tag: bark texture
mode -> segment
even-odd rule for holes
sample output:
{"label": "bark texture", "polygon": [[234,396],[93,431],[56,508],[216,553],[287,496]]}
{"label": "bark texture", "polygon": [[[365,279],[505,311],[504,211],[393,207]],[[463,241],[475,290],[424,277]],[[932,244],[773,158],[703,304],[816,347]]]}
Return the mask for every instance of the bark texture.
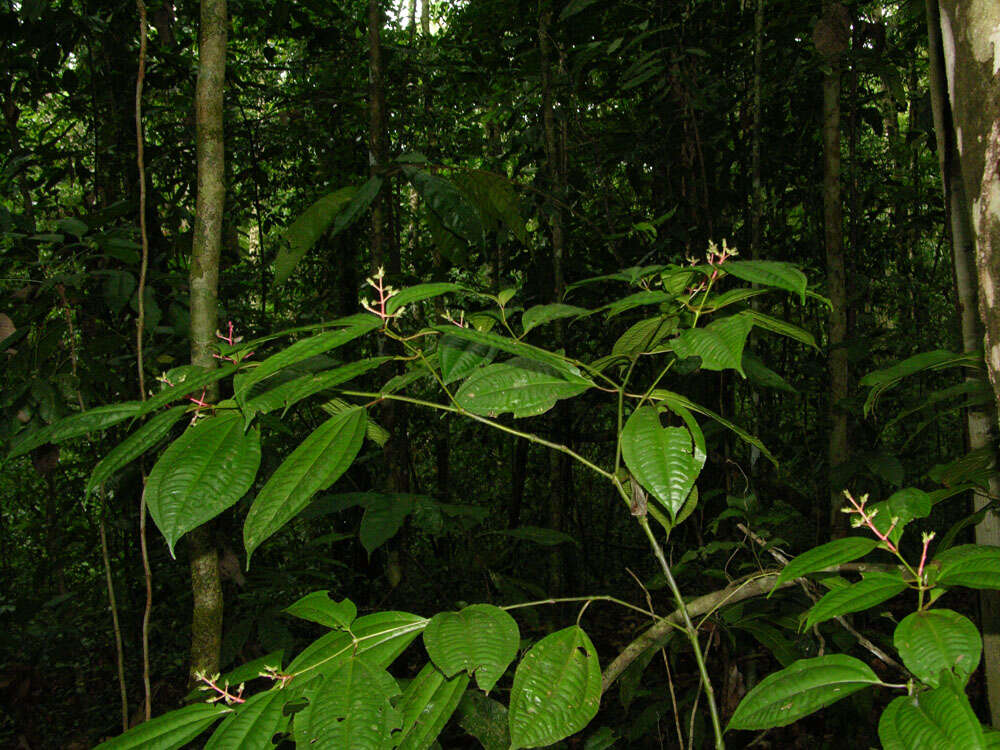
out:
{"label": "bark texture", "polygon": [[[202,0],[200,13],[199,62],[196,96],[197,198],[190,271],[190,328],[192,364],[211,370],[217,365],[212,353],[218,322],[218,284],[225,199],[223,120],[223,101],[227,36],[227,0]],[[222,634],[223,604],[218,555],[207,526],[201,526],[189,535],[190,563],[193,599],[191,661],[191,672],[218,673]]]}

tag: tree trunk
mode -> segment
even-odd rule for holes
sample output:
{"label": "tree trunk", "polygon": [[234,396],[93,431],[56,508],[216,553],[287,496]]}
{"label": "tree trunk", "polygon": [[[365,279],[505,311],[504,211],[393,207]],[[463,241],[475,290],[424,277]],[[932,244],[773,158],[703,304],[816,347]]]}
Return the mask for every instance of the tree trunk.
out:
{"label": "tree trunk", "polygon": [[[944,184],[950,216],[955,276],[962,325],[963,349],[976,352],[985,341],[988,377],[999,400],[1000,394],[1000,274],[1000,122],[1000,6],[990,3],[966,5],[955,0],[927,0],[932,101]],[[986,682],[992,725],[1000,725],[1000,592],[983,592],[980,598]],[[996,414],[971,409],[966,416],[970,448],[992,445],[991,427]],[[991,512],[976,528],[976,543],[1000,546],[1000,519]],[[989,502],[987,497],[978,493],[973,500],[977,510]],[[972,257],[978,269],[978,295],[972,281]],[[1000,483],[994,475],[990,483],[991,494],[1000,494]],[[969,196],[975,197],[975,204],[970,207]],[[980,321],[974,316],[978,305]]]}
{"label": "tree trunk", "polygon": [[823,193],[827,280],[827,294],[834,307],[830,314],[828,345],[828,369],[830,381],[829,400],[830,435],[828,447],[828,461],[830,473],[830,507],[826,518],[819,518],[821,537],[828,522],[831,533],[838,535],[845,530],[844,515],[840,513],[842,488],[835,481],[836,468],[848,460],[848,414],[843,406],[848,396],[847,319],[846,276],[843,242],[843,225],[840,176],[841,167],[840,146],[840,102],[842,59],[850,38],[850,25],[846,9],[838,2],[824,0],[823,13],[814,30],[814,42],[825,63],[830,69],[823,79],[823,117],[822,124],[824,172]]}
{"label": "tree trunk", "polygon": [[[200,12],[199,63],[196,93],[197,198],[190,272],[190,327],[192,363],[206,369],[214,369],[216,365],[212,350],[218,325],[217,299],[225,196],[224,173],[223,104],[227,34],[226,0],[202,0]],[[193,596],[191,672],[218,673],[222,633],[223,601],[217,549],[212,542],[208,525],[204,525],[190,533],[190,564]],[[216,394],[208,394],[213,401]]]}

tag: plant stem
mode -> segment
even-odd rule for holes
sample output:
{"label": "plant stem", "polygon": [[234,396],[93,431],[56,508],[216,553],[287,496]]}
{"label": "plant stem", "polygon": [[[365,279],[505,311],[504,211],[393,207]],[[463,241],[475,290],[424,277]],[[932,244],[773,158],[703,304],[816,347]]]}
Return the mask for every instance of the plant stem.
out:
{"label": "plant stem", "polygon": [[128,731],[129,716],[128,711],[127,690],[125,681],[123,645],[112,575],[104,521],[102,517],[99,521],[99,533],[107,588],[115,638],[117,668],[121,700],[122,722],[123,732]]}

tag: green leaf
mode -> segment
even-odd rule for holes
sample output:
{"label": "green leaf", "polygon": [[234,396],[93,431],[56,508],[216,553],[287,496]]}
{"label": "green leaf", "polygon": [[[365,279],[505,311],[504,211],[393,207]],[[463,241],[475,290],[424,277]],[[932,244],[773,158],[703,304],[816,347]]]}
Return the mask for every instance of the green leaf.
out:
{"label": "green leaf", "polygon": [[407,687],[398,707],[403,716],[403,727],[398,746],[399,750],[425,750],[433,745],[434,741],[444,728],[463,696],[470,679],[467,674],[462,673],[448,679],[431,663],[427,663]]}
{"label": "green leaf", "polygon": [[281,528],[304,508],[315,493],[332,485],[353,462],[360,449],[365,432],[367,413],[363,407],[355,407],[334,415],[309,435],[285,460],[272,475],[255,499],[244,524],[244,541],[248,556],[265,540]]}
{"label": "green leaf", "polygon": [[881,683],[874,672],[863,661],[844,655],[837,654],[796,661],[790,666],[767,677],[745,695],[730,720],[728,729],[759,730],[785,726],[868,686]]}
{"label": "green leaf", "polygon": [[815,349],[818,348],[815,339],[811,334],[800,327],[783,320],[752,310],[746,310],[739,314],[751,320],[754,326],[779,334],[800,342]]}
{"label": "green leaf", "polygon": [[523,313],[521,320],[524,335],[534,328],[552,321],[569,317],[577,317],[589,314],[589,311],[583,308],[570,305],[555,303],[556,304],[537,305],[530,308]]}
{"label": "green leaf", "polygon": [[914,355],[890,367],[868,373],[859,381],[861,386],[871,388],[863,408],[866,417],[873,409],[882,393],[898,384],[902,379],[922,371],[935,370],[956,366],[977,369],[981,369],[983,365],[982,354],[964,353],[955,353],[943,350],[935,350]]}
{"label": "green leaf", "polygon": [[517,528],[487,532],[488,535],[498,535],[510,537],[515,539],[527,541],[544,546],[552,546],[564,543],[571,543],[579,546],[579,542],[568,534],[552,529],[533,526],[525,526]]}
{"label": "green leaf", "polygon": [[187,411],[187,406],[178,406],[153,418],[116,446],[95,466],[88,480],[85,490],[87,496],[117,472],[158,443],[170,430],[173,425],[182,418]]}
{"label": "green leaf", "polygon": [[305,694],[310,704],[296,717],[295,726],[296,747],[341,748],[355,750],[382,750],[393,747],[393,732],[402,727],[402,716],[391,704],[391,700],[401,692],[397,683],[388,673],[371,665],[364,658],[350,658],[323,679],[314,682]]}
{"label": "green leaf", "polygon": [[884,480],[892,486],[898,487],[902,485],[905,475],[904,467],[897,457],[879,450],[864,455],[865,466],[876,476]]}
{"label": "green leaf", "polygon": [[335,236],[349,227],[364,214],[380,192],[383,182],[382,176],[373,176],[362,185],[354,194],[348,203],[335,218],[331,236]]}
{"label": "green leaf", "polygon": [[446,335],[441,339],[438,350],[443,383],[448,384],[464,378],[477,368],[492,361],[498,350],[494,347],[468,340]]}
{"label": "green leaf", "polygon": [[571,0],[563,9],[558,18],[557,22],[562,22],[571,17],[581,12],[591,5],[598,1],[596,0]]}
{"label": "green leaf", "polygon": [[457,612],[439,613],[432,618],[422,636],[430,658],[446,677],[451,677],[463,670],[475,676],[478,687],[486,693],[491,690],[517,655],[520,641],[520,632],[514,619],[504,610],[489,604],[473,604]]}
{"label": "green leaf", "polygon": [[878,543],[876,539],[865,537],[844,537],[816,547],[797,556],[786,565],[779,574],[772,592],[778,589],[782,583],[837,565],[855,560],[869,553],[877,547]]}
{"label": "green leaf", "polygon": [[607,310],[606,316],[610,318],[638,307],[663,304],[674,299],[675,295],[661,290],[643,290],[632,294],[601,307],[597,311]]}
{"label": "green leaf", "polygon": [[799,295],[803,304],[805,299],[808,280],[805,274],[795,266],[789,263],[773,261],[728,261],[720,267],[728,274],[747,282],[773,287],[785,290]]}
{"label": "green leaf", "polygon": [[[218,678],[215,683],[224,689],[231,687],[237,688],[242,684],[260,678],[262,673],[280,670],[283,662],[284,650],[277,650],[257,659],[244,663]],[[186,702],[197,701],[203,701],[211,692],[214,697],[214,691],[201,684],[186,695],[184,699]]]}
{"label": "green leaf", "polygon": [[114,315],[119,315],[128,303],[136,288],[137,282],[135,278],[131,273],[121,270],[109,270],[103,286],[103,295],[106,303]]}
{"label": "green leaf", "polygon": [[[889,533],[889,529],[894,528],[889,537],[894,543],[898,543],[900,537],[905,527],[910,521],[928,516],[932,510],[933,504],[929,495],[921,489],[909,487],[897,491],[885,501],[873,504],[868,507],[869,513],[874,513],[873,525],[883,534]],[[897,522],[893,528],[893,519]]]}
{"label": "green leaf", "polygon": [[672,348],[680,359],[696,356],[701,359],[701,369],[719,371],[727,369],[733,369],[745,376],[742,367],[742,356],[747,337],[754,324],[741,314],[714,321],[704,328],[694,328],[686,330],[672,342]]}
{"label": "green leaf", "polygon": [[919,693],[914,696],[900,696],[893,700],[882,713],[878,727],[879,737],[885,750],[910,750],[916,748],[933,748],[937,750],[984,750],[987,746],[983,730],[972,709],[965,694],[949,686],[937,688]]}
{"label": "green leaf", "polygon": [[837,589],[826,594],[808,611],[805,623],[807,629],[827,620],[845,614],[865,610],[875,606],[896,596],[908,587],[900,575],[877,572],[869,572],[863,576],[862,580],[845,588]]}
{"label": "green leaf", "polygon": [[36,430],[18,435],[12,442],[9,454],[10,458],[18,457],[48,443],[59,443],[73,438],[100,431],[142,413],[142,402],[130,401],[95,408],[84,412],[78,413]]}
{"label": "green leaf", "polygon": [[221,367],[206,371],[199,366],[191,365],[175,368],[166,375],[173,385],[164,388],[144,402],[140,414],[146,414],[159,409],[177,399],[204,388],[210,384],[231,376],[238,368],[232,364],[228,364]]}
{"label": "green leaf", "polygon": [[259,467],[261,455],[259,430],[255,428],[245,432],[242,416],[233,411],[202,419],[189,428],[165,450],[151,471],[145,487],[146,504],[154,521],[166,540],[172,556],[176,542],[183,535],[218,515],[238,501],[251,487]]}
{"label": "green leaf", "polygon": [[932,563],[940,567],[935,583],[942,586],[963,586],[975,589],[1000,589],[1000,547],[981,545],[962,545],[947,550],[936,556]]}
{"label": "green leaf", "polygon": [[366,510],[359,529],[359,539],[370,557],[371,553],[398,533],[406,517],[415,510],[415,504],[412,498],[401,495],[373,495],[366,505]]}
{"label": "green leaf", "polygon": [[98,745],[95,750],[175,750],[184,746],[199,735],[221,717],[231,712],[230,708],[214,704],[201,703],[173,711],[141,724],[121,735]]}
{"label": "green leaf", "polygon": [[360,617],[354,621],[349,632],[333,631],[321,637],[305,648],[286,668],[286,674],[300,675],[305,678],[329,673],[354,655],[363,656],[371,666],[381,669],[388,667],[427,625],[427,619],[406,612],[384,611]]}
{"label": "green leaf", "polygon": [[472,199],[479,210],[481,216],[493,219],[494,224],[502,222],[515,237],[524,245],[528,240],[526,223],[520,212],[520,200],[510,179],[503,175],[478,170],[456,174],[452,177],[463,189],[466,195]]}
{"label": "green leaf", "polygon": [[333,369],[308,374],[291,380],[247,400],[243,408],[245,414],[267,413],[276,409],[287,409],[299,401],[310,396],[354,379],[372,370],[393,359],[392,357],[378,357],[356,361]]}
{"label": "green leaf", "polygon": [[260,362],[258,366],[235,379],[234,383],[235,399],[242,400],[243,394],[247,393],[252,386],[286,367],[318,355],[345,344],[365,334],[382,326],[382,320],[373,314],[363,316],[354,316],[350,325],[342,329],[324,332],[293,343],[283,350]]}
{"label": "green leaf", "polygon": [[553,407],[558,400],[576,396],[590,388],[591,382],[581,377],[564,378],[560,372],[543,364],[520,358],[516,358],[507,362],[486,366],[473,372],[454,395],[458,406],[474,414],[492,416],[511,411],[516,418],[533,416],[544,413]]}
{"label": "green leaf", "polygon": [[446,179],[412,167],[403,167],[403,172],[430,209],[448,230],[471,243],[482,245],[485,241],[485,232],[477,210],[463,193],[451,182]]}
{"label": "green leaf", "polygon": [[599,708],[601,693],[601,674],[597,653],[585,632],[577,626],[572,626],[546,636],[532,647],[522,659],[516,671],[510,698],[509,723],[512,750],[550,745],[583,729],[595,716]]}
{"label": "green leaf", "polygon": [[321,197],[305,210],[284,232],[284,242],[279,248],[274,262],[275,268],[275,284],[282,284],[289,278],[295,267],[326,231],[340,212],[357,193],[357,189],[353,187],[346,187]]}
{"label": "green leaf", "polygon": [[507,337],[483,331],[451,325],[445,326],[434,326],[434,330],[460,340],[475,343],[505,351],[516,356],[532,360],[550,366],[566,376],[580,377],[580,371],[576,366],[556,354]]}
{"label": "green leaf", "polygon": [[704,452],[693,446],[690,432],[684,427],[662,428],[657,410],[653,407],[645,406],[636,410],[628,419],[622,433],[622,453],[625,463],[637,481],[669,511],[673,518],[684,504],[706,460]]}
{"label": "green leaf", "polygon": [[978,629],[969,619],[954,611],[943,609],[915,611],[901,621],[894,631],[894,644],[905,666],[921,681],[933,687],[938,687],[940,674],[944,670],[953,670],[964,686],[968,679],[978,666],[981,657],[983,644]]}
{"label": "green leaf", "polygon": [[386,314],[392,314],[404,306],[420,301],[440,296],[446,293],[467,292],[466,288],[458,284],[447,282],[435,282],[416,285],[403,289],[392,296],[386,303]]}
{"label": "green leaf", "polygon": [[633,355],[646,353],[654,349],[667,337],[676,331],[678,322],[677,318],[672,316],[659,316],[637,322],[624,332],[616,341],[612,349],[612,354]]}
{"label": "green leaf", "polygon": [[756,386],[782,391],[788,393],[795,394],[799,392],[778,374],[769,368],[755,355],[744,349],[742,363],[743,367],[749,381]]}
{"label": "green leaf", "polygon": [[281,730],[288,720],[282,711],[288,698],[288,693],[279,689],[273,689],[252,696],[237,706],[235,711],[223,721],[205,745],[203,750],[241,750],[245,748],[267,748],[273,746],[272,737]]}
{"label": "green leaf", "polygon": [[508,724],[509,715],[507,709],[503,704],[476,691],[468,691],[460,702],[458,710],[461,716],[459,724],[466,732],[477,739],[485,750],[508,750],[510,743]]}
{"label": "green leaf", "polygon": [[293,616],[320,624],[332,629],[348,630],[357,616],[357,609],[354,603],[346,598],[339,603],[331,599],[327,590],[310,592],[283,611]]}

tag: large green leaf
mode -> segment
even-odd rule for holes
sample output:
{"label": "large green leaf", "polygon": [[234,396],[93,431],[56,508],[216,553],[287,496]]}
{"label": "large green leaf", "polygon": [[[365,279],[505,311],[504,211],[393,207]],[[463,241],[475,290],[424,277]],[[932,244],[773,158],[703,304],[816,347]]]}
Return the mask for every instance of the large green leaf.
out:
{"label": "large green leaf", "polygon": [[416,506],[413,498],[402,494],[394,495],[372,494],[365,504],[366,509],[359,530],[359,540],[370,556],[372,552],[397,534],[407,516],[414,511]]}
{"label": "large green leaf", "polygon": [[752,321],[755,326],[796,340],[813,348],[817,348],[815,339],[811,334],[800,327],[783,320],[752,310],[747,310],[739,314]]}
{"label": "large green leaf", "polygon": [[383,184],[383,179],[379,176],[373,176],[362,185],[354,194],[349,202],[335,218],[331,236],[335,236],[349,227],[363,215],[378,195]]}
{"label": "large green leaf", "polygon": [[283,237],[284,242],[280,247],[275,258],[275,284],[282,284],[287,280],[298,263],[320,238],[344,207],[353,197],[357,191],[355,187],[346,187],[321,197],[305,210],[285,231]]}
{"label": "large green leaf", "polygon": [[283,611],[298,618],[318,623],[332,629],[349,630],[357,615],[357,608],[351,600],[345,598],[339,603],[330,598],[328,591],[322,590],[309,593],[288,607]]}
{"label": "large green leaf", "polygon": [[748,282],[782,289],[799,295],[804,304],[808,281],[806,275],[794,265],[784,262],[755,260],[753,261],[728,261],[721,266],[722,270],[735,277]]}
{"label": "large green leaf", "polygon": [[489,416],[510,412],[517,418],[535,416],[551,409],[558,400],[573,397],[587,390],[591,385],[590,381],[578,376],[568,379],[560,372],[537,362],[520,358],[515,358],[507,362],[486,366],[473,372],[455,394],[455,402],[462,408],[474,414]]}
{"label": "large green leaf", "polygon": [[523,245],[528,242],[526,223],[520,212],[520,201],[512,183],[506,176],[484,171],[469,171],[453,175],[454,181],[461,186],[467,196],[471,198],[479,210],[481,216],[493,219],[495,224],[502,222]]}
{"label": "large green leaf", "polygon": [[260,435],[257,427],[245,432],[242,416],[233,411],[199,420],[164,451],[149,475],[145,489],[146,502],[153,520],[165,537],[172,556],[176,542],[183,535],[218,515],[238,501],[252,486],[261,460]]}
{"label": "large green leaf", "polygon": [[272,689],[252,696],[236,707],[236,711],[225,719],[216,730],[205,745],[203,750],[242,750],[246,748],[268,748],[273,746],[272,737],[286,725],[288,720],[283,711],[288,696],[287,692],[277,689]]}
{"label": "large green leaf", "polygon": [[393,747],[393,732],[402,727],[402,716],[390,703],[401,692],[394,678],[382,669],[374,667],[361,656],[348,659],[322,679],[313,682],[305,693],[310,703],[295,719],[295,731],[296,745],[321,750],[347,749],[356,750],[384,750]]}
{"label": "large green leaf", "polygon": [[245,414],[265,413],[278,409],[286,409],[303,399],[356,378],[380,366],[394,358],[390,357],[377,357],[357,361],[329,370],[312,373],[296,378],[249,399],[243,407]]}
{"label": "large green leaf", "polygon": [[572,626],[546,636],[532,647],[520,662],[516,671],[510,698],[509,723],[512,750],[550,745],[583,729],[595,716],[599,708],[601,693],[601,673],[597,653],[585,632],[579,626]]}
{"label": "large green leaf", "polygon": [[816,547],[797,556],[782,569],[771,592],[778,590],[782,583],[837,565],[855,560],[867,554],[876,548],[878,541],[869,537],[844,537]]}
{"label": "large green leaf", "polygon": [[907,588],[907,584],[902,579],[900,574],[892,574],[877,572],[868,572],[862,580],[847,587],[833,590],[820,599],[808,612],[804,626],[808,628],[832,618],[849,613],[868,609],[896,596]]}
{"label": "large green leaf", "polygon": [[645,353],[654,349],[668,336],[674,333],[677,329],[678,319],[672,316],[659,316],[639,321],[626,330],[616,341],[612,350],[612,354],[633,355]]}
{"label": "large green leaf", "polygon": [[466,732],[477,739],[485,750],[509,750],[510,744],[508,725],[509,715],[505,705],[477,691],[468,691],[460,702],[458,710],[460,715],[459,724]]}
{"label": "large green leaf", "polygon": [[350,632],[333,631],[321,637],[305,648],[287,667],[286,673],[309,678],[316,675],[327,674],[355,654],[364,656],[369,664],[380,669],[388,667],[426,626],[429,620],[406,612],[384,611],[360,617],[352,623]]}
{"label": "large green leaf", "polygon": [[231,712],[230,708],[221,705],[201,703],[173,711],[141,724],[121,735],[98,745],[95,750],[174,750],[185,746],[221,717]]}
{"label": "large green leaf", "polygon": [[769,368],[755,355],[744,349],[742,361],[742,365],[749,381],[752,385],[764,388],[769,388],[794,394],[798,393],[796,389],[777,373]]}
{"label": "large green leaf", "polygon": [[891,527],[893,531],[888,535],[894,543],[898,543],[904,528],[910,521],[928,516],[932,510],[933,504],[929,495],[924,491],[914,487],[907,487],[894,493],[887,500],[870,505],[867,511],[874,515],[873,524],[883,534],[888,533]]}
{"label": "large green leaf", "polygon": [[704,328],[694,328],[686,330],[672,342],[672,347],[676,355],[682,359],[695,356],[700,357],[702,369],[717,371],[733,369],[743,375],[742,356],[747,337],[754,324],[741,314],[714,321]]}
{"label": "large green leaf", "polygon": [[957,366],[969,368],[980,368],[984,365],[982,355],[973,353],[956,353],[944,350],[935,350],[912,356],[890,367],[868,373],[860,381],[861,386],[871,388],[864,405],[863,410],[866,417],[874,407],[882,393],[898,384],[902,379],[922,371],[935,370]]}
{"label": "large green leaf", "polygon": [[643,290],[629,295],[601,307],[597,311],[606,310],[607,317],[613,317],[638,307],[653,305],[660,305],[673,300],[675,295],[661,290]]}
{"label": "large green leaf", "polygon": [[475,675],[478,687],[488,694],[517,655],[520,641],[520,634],[517,624],[509,614],[500,608],[487,604],[473,604],[457,612],[443,612],[434,616],[424,632],[423,637],[429,656],[446,677],[451,677],[464,669],[469,675]]}
{"label": "large green leaf", "polygon": [[981,545],[962,545],[947,550],[936,556],[933,563],[939,566],[936,583],[942,586],[963,586],[976,589],[1000,589],[1000,547]]}
{"label": "large green leaf", "polygon": [[944,670],[954,670],[963,686],[978,666],[981,657],[983,644],[978,629],[969,619],[954,611],[943,609],[935,609],[913,612],[901,621],[894,632],[894,644],[905,666],[921,681],[933,687],[938,687],[940,674]]}
{"label": "large green leaf", "polygon": [[447,229],[462,238],[472,243],[482,245],[485,240],[485,233],[479,214],[470,200],[451,182],[446,179],[412,167],[404,167],[403,171],[417,192],[423,199],[431,210]]}
{"label": "large green leaf", "polygon": [[438,350],[443,384],[448,384],[464,378],[477,368],[492,361],[498,350],[494,347],[457,337],[446,335],[441,339]]}
{"label": "large green leaf", "polygon": [[652,495],[674,516],[683,506],[706,459],[705,453],[693,445],[690,432],[684,427],[662,427],[656,407],[645,406],[636,410],[629,418],[622,433],[622,454],[627,467],[642,486]]}
{"label": "large green leaf", "polygon": [[257,495],[244,524],[244,542],[249,556],[265,540],[276,532],[304,508],[315,493],[328,487],[339,478],[353,462],[361,446],[365,432],[367,413],[363,407],[355,407],[332,416],[306,438],[278,468]]}
{"label": "large green leaf", "polygon": [[571,317],[575,318],[590,313],[584,308],[558,303],[553,304],[537,305],[526,310],[522,315],[521,321],[524,334],[536,327],[556,320]]}
{"label": "large green leaf", "polygon": [[143,414],[143,403],[136,401],[131,401],[99,407],[73,415],[47,426],[17,436],[12,442],[9,454],[10,459],[23,455],[47,443],[57,443],[94,432],[100,431],[128,419]]}
{"label": "large green leaf", "polygon": [[434,330],[460,340],[479,344],[504,351],[519,357],[532,360],[550,366],[566,376],[580,377],[579,368],[558,355],[543,349],[500,335],[478,330],[450,325],[445,326],[435,326]]}
{"label": "large green leaf", "polygon": [[790,666],[767,677],[745,695],[729,722],[728,729],[760,730],[787,725],[868,686],[881,683],[874,672],[864,662],[849,656],[836,654],[796,661]]}
{"label": "large green leaf", "polygon": [[458,674],[449,679],[432,663],[427,663],[407,687],[398,708],[403,716],[403,727],[398,746],[400,750],[425,750],[431,747],[462,699],[470,679],[466,673]]}
{"label": "large green leaf", "polygon": [[295,342],[283,350],[260,362],[258,366],[244,374],[237,376],[234,380],[235,397],[239,400],[244,400],[246,394],[252,386],[284,368],[341,346],[381,326],[383,321],[376,315],[352,316],[351,324],[342,329],[324,332]]}
{"label": "large green leaf", "polygon": [[913,696],[900,696],[893,700],[883,712],[879,722],[878,731],[884,750],[909,750],[928,748],[936,750],[984,750],[987,746],[983,730],[964,693],[950,685],[925,691]]}
{"label": "large green leaf", "polygon": [[412,303],[440,296],[446,293],[470,291],[461,285],[449,282],[431,282],[406,288],[393,295],[386,303],[386,314],[392,314],[401,308]]}
{"label": "large green leaf", "polygon": [[84,493],[88,495],[117,472],[158,443],[169,432],[171,428],[187,411],[187,406],[178,406],[153,418],[116,446],[95,466],[88,480]]}

